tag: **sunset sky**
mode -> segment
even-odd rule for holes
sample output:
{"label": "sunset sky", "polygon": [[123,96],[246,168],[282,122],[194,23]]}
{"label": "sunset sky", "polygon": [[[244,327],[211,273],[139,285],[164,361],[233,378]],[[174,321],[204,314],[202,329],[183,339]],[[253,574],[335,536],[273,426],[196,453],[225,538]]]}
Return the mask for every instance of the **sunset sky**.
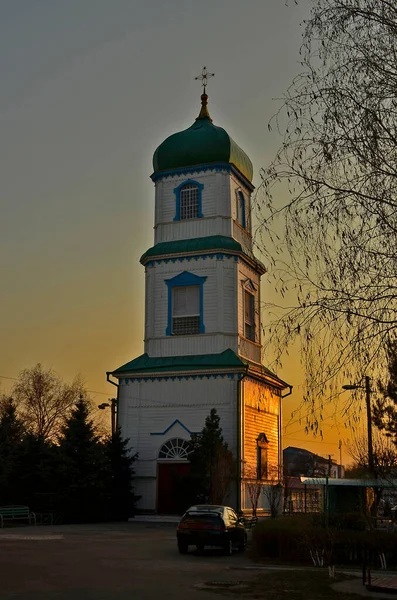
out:
{"label": "sunset sky", "polygon": [[[281,142],[276,132],[269,133],[267,123],[280,104],[277,100],[299,71],[300,22],[308,15],[308,0],[286,6],[284,0],[167,0],[0,0],[0,133],[1,137],[0,306],[0,390],[8,391],[19,371],[40,361],[70,381],[79,372],[99,404],[114,393],[104,374],[143,353],[144,270],[138,259],[153,242],[154,187],[150,179],[152,153],[165,137],[190,125],[198,113],[201,88],[194,79],[204,65],[217,74],[208,87],[210,112],[215,124],[224,127],[253,160],[256,184],[260,167],[268,165]],[[324,424],[325,442],[305,437],[302,424],[290,417],[291,410],[300,402],[302,378],[298,355],[291,355],[279,376],[294,385],[294,394],[284,402],[285,421],[294,421],[286,430],[284,445],[304,446],[319,453],[331,453],[339,460],[338,439],[346,436],[330,416]]]}

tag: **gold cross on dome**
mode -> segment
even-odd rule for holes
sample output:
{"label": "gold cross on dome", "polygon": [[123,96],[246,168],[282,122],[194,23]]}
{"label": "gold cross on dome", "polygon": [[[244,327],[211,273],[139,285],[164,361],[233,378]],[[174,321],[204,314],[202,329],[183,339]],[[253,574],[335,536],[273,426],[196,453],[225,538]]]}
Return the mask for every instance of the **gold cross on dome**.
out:
{"label": "gold cross on dome", "polygon": [[215,76],[215,73],[208,73],[207,70],[206,66],[204,66],[200,75],[196,77],[195,76],[195,80],[199,80],[203,86],[203,92],[205,95],[206,91],[206,87],[208,82],[207,80],[210,78]]}

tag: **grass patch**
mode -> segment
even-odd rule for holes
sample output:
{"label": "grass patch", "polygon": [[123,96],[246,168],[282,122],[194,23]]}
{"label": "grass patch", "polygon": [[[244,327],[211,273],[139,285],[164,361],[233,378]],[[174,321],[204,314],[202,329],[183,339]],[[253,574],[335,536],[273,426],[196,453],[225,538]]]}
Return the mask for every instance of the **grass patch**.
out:
{"label": "grass patch", "polygon": [[346,594],[338,592],[332,589],[331,585],[336,582],[342,580],[351,579],[351,577],[342,575],[337,575],[334,579],[330,579],[326,570],[294,571],[283,571],[269,571],[261,574],[253,579],[244,582],[244,586],[236,589],[232,587],[223,589],[215,589],[209,590],[213,593],[217,593],[221,595],[250,599],[267,600],[342,600],[345,598],[360,598],[355,594]]}

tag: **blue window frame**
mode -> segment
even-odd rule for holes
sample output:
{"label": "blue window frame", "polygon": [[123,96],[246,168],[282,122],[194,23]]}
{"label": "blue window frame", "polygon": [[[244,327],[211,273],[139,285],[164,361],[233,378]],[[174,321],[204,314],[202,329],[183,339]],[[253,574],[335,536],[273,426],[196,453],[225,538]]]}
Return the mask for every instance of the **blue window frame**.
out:
{"label": "blue window frame", "polygon": [[243,193],[244,192],[238,191],[237,194],[237,220],[243,228],[246,228],[246,214],[245,197]]}
{"label": "blue window frame", "polygon": [[207,277],[200,277],[192,273],[185,271],[171,279],[165,280],[168,290],[168,316],[166,332],[166,336],[177,335],[188,335],[205,333],[205,328],[203,320],[203,289],[204,283]]}
{"label": "blue window frame", "polygon": [[174,219],[176,221],[198,218],[203,218],[202,209],[202,192],[204,185],[194,180],[189,179],[181,183],[178,187],[174,188],[174,192],[176,197],[176,213]]}

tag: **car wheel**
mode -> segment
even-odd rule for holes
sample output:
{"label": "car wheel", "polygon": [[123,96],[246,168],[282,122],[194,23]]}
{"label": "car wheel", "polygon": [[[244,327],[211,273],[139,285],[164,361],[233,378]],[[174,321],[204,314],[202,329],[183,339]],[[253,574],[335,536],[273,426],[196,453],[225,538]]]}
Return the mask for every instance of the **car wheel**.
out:
{"label": "car wheel", "polygon": [[180,554],[187,554],[188,552],[188,545],[185,543],[180,542],[179,544],[178,542],[178,549]]}
{"label": "car wheel", "polygon": [[232,541],[230,538],[226,543],[224,549],[224,551],[226,555],[231,556],[233,552],[233,546]]}
{"label": "car wheel", "polygon": [[197,547],[197,551],[199,554],[203,554],[204,550],[204,544],[199,544],[195,547]]}

